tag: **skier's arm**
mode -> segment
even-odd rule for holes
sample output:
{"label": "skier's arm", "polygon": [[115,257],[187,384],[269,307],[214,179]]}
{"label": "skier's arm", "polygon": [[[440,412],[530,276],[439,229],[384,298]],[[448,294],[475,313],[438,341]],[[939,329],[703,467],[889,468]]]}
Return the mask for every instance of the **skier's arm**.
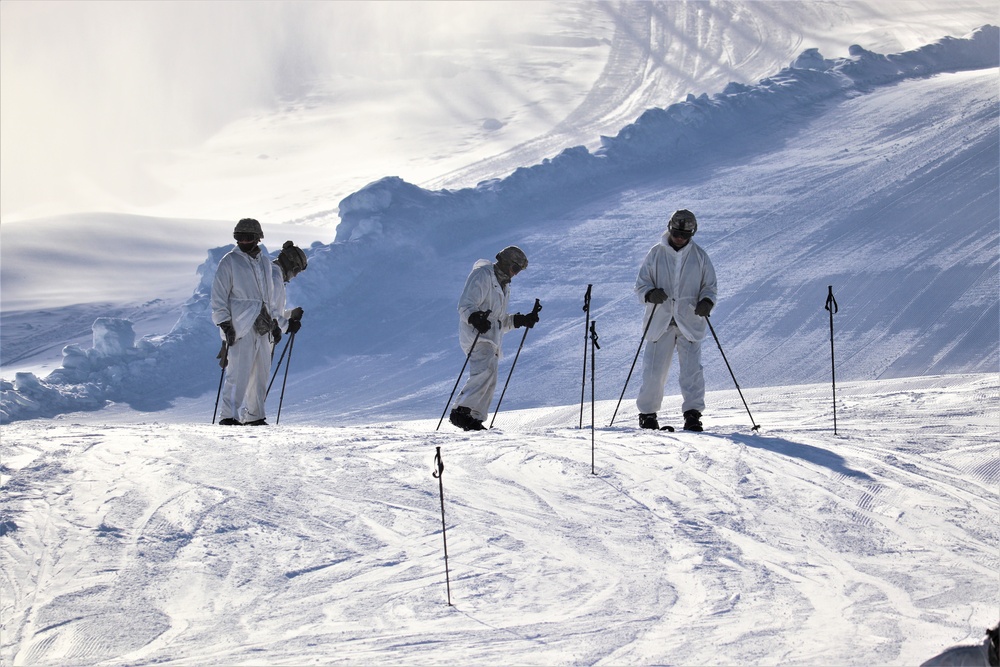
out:
{"label": "skier's arm", "polygon": [[462,322],[468,323],[470,314],[479,311],[487,310],[486,304],[488,291],[490,287],[489,281],[483,279],[486,274],[481,271],[474,271],[467,280],[464,290],[459,300],[458,307],[459,314]]}
{"label": "skier's arm", "polygon": [[232,315],[230,307],[230,300],[233,279],[231,263],[224,261],[218,265],[212,286],[211,295],[211,312],[213,324],[217,326],[223,323],[232,321]]}
{"label": "skier's arm", "polygon": [[699,300],[706,299],[712,302],[713,305],[717,303],[717,279],[714,267],[706,252],[704,255],[704,262],[701,288],[699,292]]}
{"label": "skier's arm", "polygon": [[272,263],[272,299],[271,310],[272,316],[277,322],[280,329],[283,333],[288,331],[288,317],[289,313],[285,311],[286,301],[286,290],[281,269]]}
{"label": "skier's arm", "polygon": [[641,303],[645,303],[646,294],[653,289],[658,287],[655,282],[655,271],[656,261],[655,254],[656,248],[655,246],[648,252],[644,261],[639,270],[634,289],[637,296]]}

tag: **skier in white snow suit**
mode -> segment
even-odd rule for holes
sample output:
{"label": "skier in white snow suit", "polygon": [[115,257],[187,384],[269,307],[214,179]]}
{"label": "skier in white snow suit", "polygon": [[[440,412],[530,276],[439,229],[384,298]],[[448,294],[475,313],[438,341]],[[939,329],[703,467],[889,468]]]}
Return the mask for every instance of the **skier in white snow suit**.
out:
{"label": "skier in white snow suit", "polygon": [[509,295],[509,284],[512,278],[529,265],[523,250],[515,246],[509,246],[497,253],[495,262],[485,259],[478,260],[469,275],[458,303],[460,347],[469,357],[470,375],[458,397],[456,407],[451,411],[449,419],[452,424],[465,430],[485,430],[483,425],[496,385],[502,338],[505,333],[515,328],[524,327],[532,328],[539,320],[537,313],[508,315],[507,310]]}
{"label": "skier in white snow suit", "polygon": [[275,280],[276,268],[258,245],[263,236],[259,221],[246,217],[237,223],[233,234],[238,246],[221,259],[213,282],[211,300],[212,320],[220,329],[220,334],[225,342],[223,363],[226,369],[222,391],[221,425],[266,425],[264,405],[278,316],[283,314],[284,289]]}
{"label": "skier in white snow suit", "polygon": [[291,310],[285,310],[286,300],[285,284],[307,268],[308,262],[304,252],[290,240],[285,242],[277,258],[273,262],[274,269],[275,291],[278,296],[277,301],[277,315],[275,319],[274,346],[277,346],[283,332],[294,334],[301,328],[302,308],[298,307]]}
{"label": "skier in white snow suit", "polygon": [[647,341],[643,358],[642,383],[636,403],[641,428],[659,429],[657,414],[661,406],[667,377],[675,348],[679,359],[679,382],[683,400],[684,430],[702,431],[701,415],[705,407],[705,387],[701,356],[701,343],[707,332],[706,319],[717,300],[716,272],[706,252],[690,239],[698,229],[695,215],[684,208],[674,213],[660,242],[651,248],[640,268],[635,286],[636,294],[646,305],[643,323]]}

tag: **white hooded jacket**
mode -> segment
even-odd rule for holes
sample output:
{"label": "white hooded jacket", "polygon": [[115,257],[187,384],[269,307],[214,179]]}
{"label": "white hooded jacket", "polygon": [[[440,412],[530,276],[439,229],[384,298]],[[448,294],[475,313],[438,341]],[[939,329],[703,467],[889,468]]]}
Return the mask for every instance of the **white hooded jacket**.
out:
{"label": "white hooded jacket", "polygon": [[[263,304],[271,319],[277,319],[284,306],[284,292],[276,289],[272,263],[263,249],[254,257],[236,248],[228,253],[220,260],[213,283],[211,300],[212,320],[215,325],[231,320],[238,340],[253,331],[253,326]],[[220,329],[220,335],[225,339],[225,335]]]}
{"label": "white hooded jacket", "polygon": [[714,267],[706,252],[691,240],[679,251],[669,246],[669,230],[663,234],[660,242],[650,249],[639,271],[635,286],[635,293],[646,306],[643,322],[644,331],[654,305],[645,301],[645,294],[655,288],[662,288],[667,294],[667,300],[658,306],[646,334],[646,340],[656,341],[664,334],[672,320],[676,323],[682,335],[690,341],[699,342],[704,339],[707,329],[706,319],[695,314],[695,307],[701,299],[708,298],[713,304],[717,303],[717,281]]}
{"label": "white hooded jacket", "polygon": [[513,329],[513,317],[507,314],[507,308],[509,296],[509,286],[501,287],[493,268],[493,264],[490,260],[480,259],[475,264],[466,282],[465,287],[458,303],[460,346],[467,355],[470,351],[478,332],[468,321],[469,316],[476,311],[491,311],[489,316],[492,326],[489,331],[479,336],[479,341],[491,344],[500,352],[503,334]]}

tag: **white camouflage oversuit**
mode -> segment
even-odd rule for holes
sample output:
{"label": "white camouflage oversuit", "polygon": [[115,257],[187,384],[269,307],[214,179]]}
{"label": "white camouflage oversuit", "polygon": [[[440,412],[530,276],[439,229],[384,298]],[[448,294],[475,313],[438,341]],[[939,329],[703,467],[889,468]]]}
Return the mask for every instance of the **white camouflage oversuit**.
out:
{"label": "white camouflage oversuit", "polygon": [[[642,383],[636,403],[639,413],[655,413],[660,410],[674,350],[678,351],[679,371],[679,382],[683,400],[682,411],[696,410],[702,412],[705,406],[704,399],[705,387],[701,356],[701,343],[707,332],[706,318],[695,314],[695,306],[702,298],[717,303],[717,282],[714,267],[706,252],[691,240],[678,251],[669,245],[669,230],[663,234],[660,242],[651,248],[640,268],[635,286],[636,295],[646,306],[643,322],[644,329],[648,325],[643,363]],[[654,288],[662,288],[669,298],[653,312],[653,304],[645,302],[645,295]]]}
{"label": "white camouflage oversuit", "polygon": [[468,321],[469,316],[476,311],[491,311],[489,316],[492,326],[486,333],[480,334],[469,360],[470,376],[459,395],[456,405],[468,407],[473,418],[481,421],[485,420],[497,382],[498,366],[501,355],[501,343],[504,333],[513,329],[513,316],[508,314],[509,284],[502,286],[495,273],[493,263],[485,259],[480,259],[475,264],[468,278],[458,304],[460,345],[463,351],[468,355],[478,332]]}
{"label": "white camouflage oversuit", "polygon": [[[238,248],[231,251],[221,259],[213,282],[211,301],[213,323],[217,325],[230,320],[235,330],[236,340],[228,349],[228,360],[222,392],[220,419],[232,418],[242,423],[265,419],[265,400],[273,347],[271,331],[259,335],[253,327],[263,305],[270,320],[285,321],[284,305],[285,293],[281,272],[261,249],[254,257]],[[220,330],[221,337],[225,340],[225,334]]]}

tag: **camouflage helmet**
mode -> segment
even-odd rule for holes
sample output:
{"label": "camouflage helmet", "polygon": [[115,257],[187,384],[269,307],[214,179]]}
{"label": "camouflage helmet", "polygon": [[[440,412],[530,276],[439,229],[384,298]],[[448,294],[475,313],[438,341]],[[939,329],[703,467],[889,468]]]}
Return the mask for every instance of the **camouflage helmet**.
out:
{"label": "camouflage helmet", "polygon": [[286,276],[293,277],[307,268],[307,258],[304,252],[290,240],[284,243],[276,261],[284,271]]}
{"label": "camouflage helmet", "polygon": [[528,266],[528,260],[524,252],[516,246],[507,246],[496,255],[497,261],[503,265],[508,266],[513,265],[517,267],[519,272],[525,270]]}
{"label": "camouflage helmet", "polygon": [[255,234],[258,239],[262,239],[264,235],[260,224],[256,219],[248,218],[244,218],[239,221],[234,229],[234,238],[236,234]]}
{"label": "camouflage helmet", "polygon": [[697,231],[698,225],[694,214],[686,209],[679,209],[672,214],[668,226],[669,231],[675,231],[688,232],[691,236]]}

